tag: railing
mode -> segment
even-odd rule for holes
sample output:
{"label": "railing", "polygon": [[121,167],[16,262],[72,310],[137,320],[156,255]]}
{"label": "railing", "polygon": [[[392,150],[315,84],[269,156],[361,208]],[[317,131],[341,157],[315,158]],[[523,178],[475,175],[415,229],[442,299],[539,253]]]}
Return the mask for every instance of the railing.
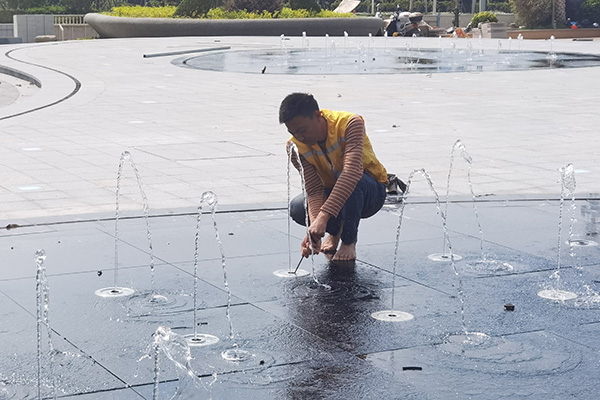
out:
{"label": "railing", "polygon": [[80,25],[84,24],[84,15],[82,14],[78,15],[74,14],[72,15],[54,15],[54,24],[57,25]]}

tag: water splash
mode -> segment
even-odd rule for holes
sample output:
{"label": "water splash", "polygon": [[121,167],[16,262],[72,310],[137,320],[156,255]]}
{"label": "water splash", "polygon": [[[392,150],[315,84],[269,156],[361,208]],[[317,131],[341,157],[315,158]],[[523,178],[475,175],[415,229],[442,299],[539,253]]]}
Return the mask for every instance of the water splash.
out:
{"label": "water splash", "polygon": [[[183,337],[173,332],[168,327],[159,326],[153,335],[154,339],[151,345],[151,354],[146,355],[140,359],[149,358],[153,358],[153,370],[154,374],[153,389],[153,400],[159,400],[160,378],[160,361],[161,355],[166,356],[173,364],[176,368],[178,377],[178,385],[176,391],[170,399],[193,399],[198,398],[197,389],[208,389],[197,376],[191,365],[192,358],[188,341]],[[216,380],[216,374],[213,374],[213,381],[208,384],[208,386],[212,385]]]}
{"label": "water splash", "polygon": [[149,301],[156,303],[164,302],[167,299],[155,293],[155,281],[154,276],[155,270],[152,238],[149,217],[149,206],[147,198],[143,188],[139,171],[131,155],[128,151],[124,151],[121,156],[118,169],[116,195],[115,219],[114,274],[114,284],[113,288],[100,289],[95,293],[102,297],[115,297],[131,295],[134,291],[133,289],[118,287],[119,249],[118,251],[119,237],[120,199],[121,182],[123,171],[123,166],[127,161],[134,172],[138,186],[139,191],[142,198],[144,219],[146,226],[146,234],[148,243],[150,260],[151,289]]}
{"label": "water splash", "polygon": [[[405,201],[401,204],[399,217],[396,234],[395,250],[393,262],[392,280],[391,309],[388,315],[391,317],[394,313],[404,317],[406,313],[394,311],[396,270],[401,228],[406,202],[414,176],[418,174],[422,175],[425,179],[430,189],[434,196],[438,213],[442,220],[444,235],[447,241],[450,257],[451,264],[455,275],[458,281],[458,296],[460,300],[461,321],[463,332],[467,333],[464,310],[464,293],[462,281],[455,264],[455,258],[453,254],[448,232],[446,216],[440,205],[439,196],[428,173],[423,169],[418,169],[411,172],[408,179],[406,190],[404,194]],[[372,315],[375,319],[376,315]]]}
{"label": "water splash", "polygon": [[[454,144],[451,150],[449,168],[447,176],[445,198],[444,215],[447,216],[449,203],[449,196],[451,176],[452,174],[456,150],[459,150],[461,157],[469,164],[469,175],[472,162],[472,158],[467,152],[465,147],[459,138]],[[446,237],[444,234],[443,249],[442,253],[435,253],[428,256],[428,258],[434,261],[450,261],[450,256],[447,252],[447,246]],[[461,255],[453,254],[454,260],[457,261],[462,259]],[[469,183],[470,181],[470,174],[469,176]]]}
{"label": "water splash", "polygon": [[216,208],[218,203],[218,199],[216,194],[210,191],[202,193],[202,203],[206,203],[210,208],[216,240],[221,256],[221,263],[223,274],[224,286],[227,293],[227,299],[226,316],[229,326],[229,338],[232,342],[232,349],[222,352],[222,358],[229,360],[229,357],[233,354],[236,361],[252,357],[252,354],[248,351],[239,349],[238,345],[235,341],[235,337],[232,319],[230,314],[232,299],[232,293],[228,282],[227,275],[226,260],[221,239],[220,238],[219,232],[216,219]]}
{"label": "water splash", "polygon": [[[475,266],[480,266],[487,270],[490,270],[495,272],[504,271],[511,271],[515,268],[511,264],[497,260],[492,259],[488,259],[488,255],[484,251],[484,245],[485,239],[476,199],[477,197],[474,192],[472,180],[471,176],[473,160],[467,151],[466,148],[459,138],[455,143],[453,150],[455,149],[460,150],[461,157],[466,161],[468,166],[467,175],[467,179],[472,200],[472,205],[478,229],[480,246],[480,253],[481,257],[479,261],[475,262]],[[446,201],[448,201],[448,190],[446,193]],[[450,180],[448,178],[447,189],[448,189]],[[447,208],[448,203],[446,203]]]}
{"label": "water splash", "polygon": [[[214,214],[217,203],[216,195],[212,192],[204,192],[201,197],[201,201],[198,207],[195,238],[194,262],[193,273],[194,280],[193,291],[193,322],[194,330],[193,334],[185,336],[190,346],[204,346],[213,344],[219,341],[218,337],[207,334],[199,334],[197,330],[198,324],[197,318],[198,300],[198,269],[199,249],[202,213],[203,209],[203,204],[205,203],[210,207],[214,222]],[[217,241],[218,239],[218,230],[217,232]],[[215,222],[215,230],[216,228],[216,220]]]}
{"label": "water splash", "polygon": [[554,288],[545,290],[538,292],[538,296],[556,301],[563,301],[573,299],[578,296],[574,293],[560,289],[562,285],[561,278],[562,256],[561,252],[562,246],[562,233],[563,213],[565,198],[571,197],[571,208],[572,214],[568,232],[569,235],[568,242],[571,247],[571,254],[572,250],[571,238],[573,230],[575,206],[575,201],[574,192],[576,187],[575,174],[573,165],[569,163],[564,167],[559,170],[561,174],[561,186],[559,210],[557,249],[557,269],[551,274],[550,278],[555,280]]}
{"label": "water splash", "polygon": [[[293,272],[293,267],[291,261],[291,243],[290,226],[291,222],[290,209],[291,202],[290,189],[291,185],[290,180],[291,173],[290,168],[291,164],[295,165],[298,169],[300,173],[301,184],[304,201],[304,209],[306,232],[307,238],[309,235],[309,221],[308,202],[304,177],[304,171],[297,146],[293,142],[289,141],[287,146],[288,160],[288,235],[289,261],[289,275],[303,276],[307,272],[302,270],[297,270],[295,275]],[[323,285],[317,279],[315,270],[314,253],[311,240],[309,242],[311,255],[310,256],[312,268],[312,273],[311,273],[313,281],[319,285]]]}
{"label": "water splash", "polygon": [[555,37],[552,35],[550,38],[550,50],[546,57],[550,66],[554,65],[558,58],[557,54],[554,50],[554,43]]}
{"label": "water splash", "polygon": [[344,30],[344,43],[343,41],[344,47],[344,51],[347,51],[348,47],[348,41],[349,35],[346,30],[345,32]]}
{"label": "water splash", "polygon": [[48,374],[50,378],[52,386],[52,395],[55,400],[57,398],[56,387],[57,387],[56,378],[54,371],[54,361],[55,351],[52,342],[52,331],[49,320],[49,285],[47,280],[46,269],[44,265],[46,254],[45,250],[41,249],[35,252],[34,259],[37,267],[36,280],[37,306],[37,385],[38,399],[42,399],[42,368],[43,370],[42,350],[43,345],[42,332],[44,326],[47,334],[47,353],[49,357],[48,366]]}
{"label": "water splash", "polygon": [[285,41],[286,39],[284,34],[281,34],[280,37],[280,42],[281,50],[284,51],[286,50],[286,46]]}
{"label": "water splash", "polygon": [[[287,209],[288,213],[287,220],[288,249],[288,263],[289,271],[292,272],[292,263],[291,240],[291,172],[292,158],[294,155],[298,159],[296,146],[293,142],[289,142],[290,144],[288,148],[287,178],[287,203],[288,207]],[[304,192],[304,185],[302,185],[303,194]]]}

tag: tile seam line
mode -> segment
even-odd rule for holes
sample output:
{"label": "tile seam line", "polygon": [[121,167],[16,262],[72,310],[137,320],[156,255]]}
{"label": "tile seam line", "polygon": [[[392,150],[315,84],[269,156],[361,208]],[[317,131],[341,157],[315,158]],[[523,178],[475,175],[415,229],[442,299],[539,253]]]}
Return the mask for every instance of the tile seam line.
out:
{"label": "tile seam line", "polygon": [[[19,228],[27,228],[41,226],[62,225],[78,223],[93,222],[104,222],[114,220],[114,217],[104,217],[100,218],[76,219],[65,221],[53,221],[35,224],[9,224],[1,229],[9,230]],[[547,198],[526,198],[504,199],[493,199],[477,200],[476,203],[496,203],[515,202],[513,203],[524,202],[549,201],[557,202],[561,199]],[[239,213],[250,212],[273,211],[279,211],[286,210],[288,207],[259,207],[254,208],[227,210],[216,210],[217,214]],[[197,212],[188,212],[162,213],[148,216],[150,218],[160,218],[197,215]],[[435,204],[435,200],[421,200],[417,201],[406,201],[406,205],[412,205]],[[576,197],[574,201],[599,201],[600,197]],[[473,202],[473,200],[452,200],[448,203],[455,204],[468,204]],[[145,218],[141,215],[134,216],[120,217],[120,219],[134,219]],[[385,205],[396,205],[401,203],[390,203]]]}
{"label": "tile seam line", "polygon": [[[132,385],[128,383],[123,379],[114,373],[102,363],[97,360],[82,349],[65,336],[53,328],[45,324],[47,330],[48,329],[60,338],[61,338],[72,346],[84,356],[99,366],[116,379],[125,385],[122,389],[127,388],[133,390],[136,394],[142,398],[144,398],[138,391],[134,389]],[[19,303],[12,297],[3,291],[1,289],[0,292],[16,305],[18,307],[22,309],[26,313],[35,318],[35,315],[30,312],[29,310]]]}

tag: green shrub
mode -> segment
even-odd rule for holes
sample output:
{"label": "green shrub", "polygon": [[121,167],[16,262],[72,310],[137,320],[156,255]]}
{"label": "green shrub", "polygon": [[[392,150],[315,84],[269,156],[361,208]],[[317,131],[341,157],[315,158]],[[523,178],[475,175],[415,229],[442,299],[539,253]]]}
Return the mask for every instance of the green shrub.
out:
{"label": "green shrub", "polygon": [[353,13],[346,13],[342,14],[327,10],[322,10],[319,12],[302,9],[294,10],[285,6],[280,11],[271,12],[264,10],[257,12],[252,12],[244,10],[227,10],[222,7],[215,7],[200,13],[197,7],[194,12],[187,15],[176,15],[176,7],[172,6],[156,7],[128,6],[122,6],[120,7],[114,7],[110,12],[104,13],[112,16],[131,17],[159,18],[182,17],[187,17],[211,19],[259,19],[282,18],[298,18],[317,17],[321,18],[344,17],[354,17]]}
{"label": "green shrub", "polygon": [[322,10],[320,6],[317,2],[316,0],[289,0],[289,7],[294,10],[303,9],[305,10],[318,12]]}
{"label": "green shrub", "polygon": [[485,12],[480,12],[475,14],[470,22],[471,27],[475,28],[479,26],[479,23],[494,22],[498,22],[498,20],[496,16],[497,15],[492,12],[488,11],[483,11]]}
{"label": "green shrub", "polygon": [[237,10],[231,11],[218,7],[219,8],[214,8],[208,11],[205,16],[206,19],[269,19],[273,18],[273,14],[265,10],[259,13],[253,12],[249,12],[245,10]]}
{"label": "green shrub", "polygon": [[275,15],[278,18],[307,18],[316,16],[316,13],[312,13],[307,10],[301,9],[297,9],[295,10],[287,7],[283,7],[281,11]]}
{"label": "green shrub", "polygon": [[281,11],[274,14],[274,18],[334,18],[346,18],[355,17],[354,13],[336,13],[330,10],[322,10],[319,12],[311,11],[303,9],[293,10],[287,7],[283,7]]}
{"label": "green shrub", "polygon": [[594,22],[600,23],[600,0],[586,0],[581,6],[580,10],[580,14],[582,19],[586,19],[593,23]]}
{"label": "green shrub", "polygon": [[115,16],[126,17],[151,18],[169,18],[173,16],[176,9],[174,6],[154,7],[130,6],[121,6],[117,7],[113,7],[110,12],[104,14]]}

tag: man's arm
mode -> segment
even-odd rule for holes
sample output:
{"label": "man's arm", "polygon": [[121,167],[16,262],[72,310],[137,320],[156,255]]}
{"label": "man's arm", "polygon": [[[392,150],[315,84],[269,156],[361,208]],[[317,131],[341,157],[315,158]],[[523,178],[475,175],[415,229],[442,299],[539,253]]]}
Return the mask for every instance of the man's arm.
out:
{"label": "man's arm", "polygon": [[358,182],[362,177],[364,171],[362,161],[365,132],[365,127],[363,119],[356,114],[350,121],[346,129],[346,145],[345,149],[343,169],[335,184],[331,193],[321,208],[321,211],[325,212],[333,216],[337,216],[346,201],[354,190]]}
{"label": "man's arm", "polygon": [[309,234],[315,251],[317,254],[320,250],[321,239],[325,234],[327,223],[330,217],[338,215],[342,207],[355,188],[363,173],[362,157],[365,132],[364,122],[361,117],[357,115],[350,120],[346,129],[346,144],[343,168],[329,196],[320,208],[316,218],[312,219],[309,229]]}

